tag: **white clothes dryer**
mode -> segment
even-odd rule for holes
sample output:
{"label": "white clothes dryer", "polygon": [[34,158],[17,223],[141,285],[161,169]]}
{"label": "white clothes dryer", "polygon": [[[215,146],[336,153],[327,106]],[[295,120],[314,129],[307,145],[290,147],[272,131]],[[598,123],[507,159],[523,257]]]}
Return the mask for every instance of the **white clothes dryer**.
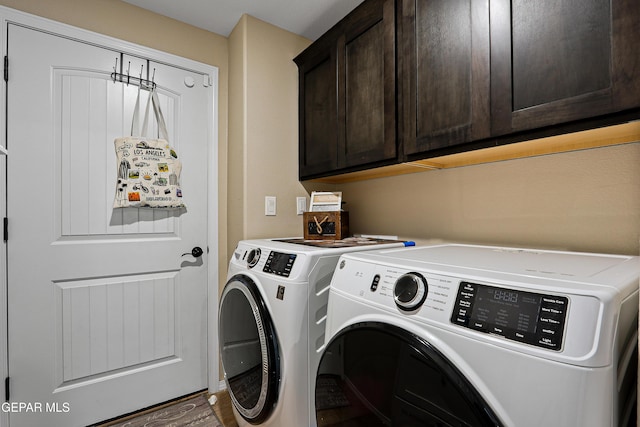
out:
{"label": "white clothes dryer", "polygon": [[640,261],[638,257],[449,244],[388,250],[342,255],[331,283],[326,328],[327,343],[318,368],[316,382],[316,417],[318,426],[421,426],[597,427],[635,425],[638,333],[638,284],[640,276]]}
{"label": "white clothes dryer", "polygon": [[295,426],[300,427],[315,425],[315,414],[311,382],[315,377],[321,349],[324,344],[325,325],[329,283],[340,255],[349,252],[396,247],[413,244],[409,242],[375,239],[350,238],[338,241],[306,241],[301,239],[257,240],[240,241],[229,262],[228,279],[221,296],[219,311],[219,332],[221,359],[226,383],[233,405],[234,414],[239,426],[254,425],[273,427]]}

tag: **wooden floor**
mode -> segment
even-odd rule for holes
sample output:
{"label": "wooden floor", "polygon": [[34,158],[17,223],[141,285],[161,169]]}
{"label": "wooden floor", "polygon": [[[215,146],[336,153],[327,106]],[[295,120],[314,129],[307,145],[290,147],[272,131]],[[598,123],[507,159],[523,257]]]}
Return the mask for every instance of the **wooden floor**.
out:
{"label": "wooden floor", "polygon": [[[213,394],[217,397],[216,403],[212,407],[217,417],[222,423],[224,427],[238,427],[238,425],[234,418],[231,399],[227,391],[225,390]],[[175,404],[176,400],[145,409],[141,411],[129,414],[103,422],[92,425],[88,427],[109,427],[127,421],[140,415],[146,412],[154,411],[165,405]],[[189,399],[204,392],[200,392],[195,394],[186,396],[176,401]],[[211,396],[207,393],[204,397],[208,398]]]}
{"label": "wooden floor", "polygon": [[[239,427],[235,419],[232,408],[232,401],[226,389],[213,394],[216,396],[216,403],[212,405],[213,410],[218,418],[222,423],[224,427]],[[340,419],[344,418],[345,415],[341,413],[341,409],[340,408],[336,410],[328,410],[322,411],[321,418],[319,422],[319,426],[329,425],[333,423],[336,416]],[[91,427],[107,427],[111,425],[119,423],[129,418],[133,418],[141,413],[136,413],[134,414],[130,414],[124,417],[112,420],[108,422],[94,425]],[[361,424],[352,424],[356,426]],[[190,399],[191,396],[185,397]],[[209,397],[208,393],[205,397]]]}
{"label": "wooden floor", "polygon": [[217,397],[217,402],[213,406],[214,411],[216,414],[219,420],[223,423],[224,427],[239,427],[234,417],[232,409],[232,404],[228,391],[224,390],[213,394]]}

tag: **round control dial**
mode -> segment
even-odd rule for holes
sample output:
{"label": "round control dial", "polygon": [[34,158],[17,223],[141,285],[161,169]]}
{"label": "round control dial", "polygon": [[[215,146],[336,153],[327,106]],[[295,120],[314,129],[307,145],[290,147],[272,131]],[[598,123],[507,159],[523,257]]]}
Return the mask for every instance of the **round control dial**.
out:
{"label": "round control dial", "polygon": [[419,308],[425,301],[428,291],[428,286],[427,281],[420,273],[411,272],[403,275],[398,278],[395,283],[393,292],[396,305],[403,311],[411,311]]}
{"label": "round control dial", "polygon": [[249,268],[252,268],[259,262],[261,254],[261,250],[259,248],[255,248],[250,251],[247,257],[247,263]]}

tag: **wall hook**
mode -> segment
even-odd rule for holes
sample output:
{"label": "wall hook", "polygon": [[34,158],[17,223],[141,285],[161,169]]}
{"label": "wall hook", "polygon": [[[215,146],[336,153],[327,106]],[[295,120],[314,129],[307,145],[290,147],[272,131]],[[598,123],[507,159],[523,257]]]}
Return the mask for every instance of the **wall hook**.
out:
{"label": "wall hook", "polygon": [[112,79],[114,83],[116,82],[117,70],[118,63],[118,59],[116,56],[115,65],[113,68],[114,71],[112,75]]}
{"label": "wall hook", "polygon": [[[126,73],[126,81],[122,62],[125,60],[121,57],[120,70],[120,73],[118,70],[118,59],[116,56],[116,61],[113,73],[110,75],[114,83],[116,82],[124,83],[127,85],[132,84],[140,87],[146,90],[154,90],[156,86],[154,82],[143,78],[144,70],[144,63],[141,67],[139,77],[131,76],[131,71],[130,69],[131,65],[131,61],[128,62]],[[155,78],[155,67],[153,73]],[[147,79],[149,73],[147,70]]]}

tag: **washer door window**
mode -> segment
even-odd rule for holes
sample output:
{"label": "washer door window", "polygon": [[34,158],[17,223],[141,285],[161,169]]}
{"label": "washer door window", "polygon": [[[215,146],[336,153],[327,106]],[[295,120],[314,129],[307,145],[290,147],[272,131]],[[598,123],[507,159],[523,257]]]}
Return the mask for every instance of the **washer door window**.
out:
{"label": "washer door window", "polygon": [[277,400],[280,380],[280,362],[278,342],[273,323],[255,283],[249,278],[243,275],[236,275],[227,282],[221,298],[219,314],[219,331],[222,362],[228,391],[238,413],[251,424],[258,424],[265,420],[271,413]]}
{"label": "washer door window", "polygon": [[424,427],[467,426],[471,427],[500,426],[501,423],[477,391],[452,363],[426,341],[402,329],[387,324],[369,322],[353,325],[340,332],[327,346],[321,360],[316,381],[315,397],[317,426],[383,426]]}

